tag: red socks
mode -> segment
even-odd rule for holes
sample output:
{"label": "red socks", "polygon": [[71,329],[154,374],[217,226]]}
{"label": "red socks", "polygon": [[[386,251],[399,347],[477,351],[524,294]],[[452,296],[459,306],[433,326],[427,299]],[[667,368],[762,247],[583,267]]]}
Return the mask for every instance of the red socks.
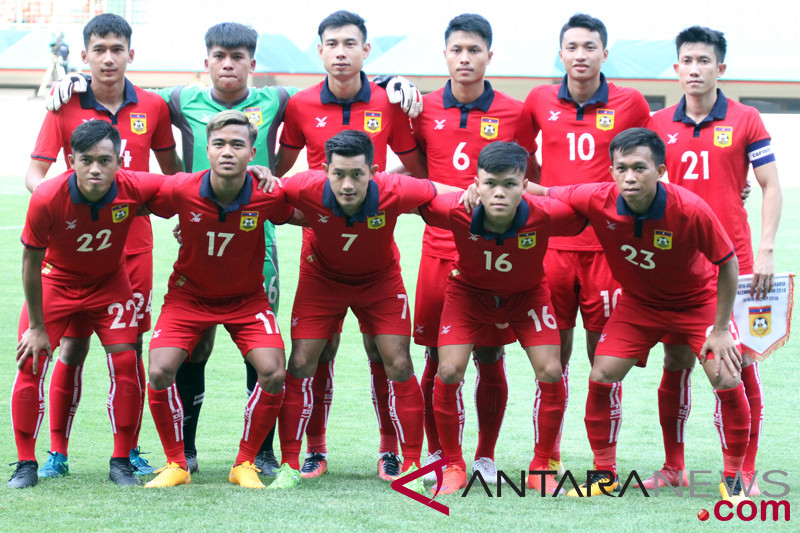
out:
{"label": "red socks", "polygon": [[107,406],[114,436],[114,449],[112,457],[121,457],[128,458],[134,434],[139,430],[141,394],[137,369],[137,359],[135,349],[126,351],[107,354],[107,360],[111,382],[108,397]]}
{"label": "red socks", "polygon": [[534,400],[533,413],[534,440],[535,444],[534,451],[534,457],[531,467],[537,470],[548,470],[554,444],[563,420],[566,394],[562,377],[557,383],[549,383],[536,380],[537,389]]}
{"label": "red socks", "polygon": [[309,418],[306,431],[307,443],[306,447],[308,452],[326,453],[326,430],[328,417],[333,396],[334,361],[318,363],[317,369],[313,377],[313,409]]}
{"label": "red socks", "polygon": [[465,418],[465,412],[462,395],[463,381],[453,384],[445,384],[436,376],[433,392],[433,407],[436,424],[443,454],[449,458],[448,466],[457,466],[466,472],[466,465],[463,458],[461,445]]}
{"label": "red socks", "polygon": [[237,457],[234,464],[238,465],[247,461],[254,463],[257,454],[266,435],[274,425],[280,409],[283,396],[283,391],[277,394],[271,394],[262,390],[258,383],[248,401],[244,413],[244,428]]}
{"label": "red socks", "polygon": [[313,378],[298,379],[287,371],[284,386],[284,396],[278,419],[279,435],[281,446],[281,463],[288,463],[292,469],[299,469],[299,455],[303,436],[306,430],[313,407],[314,401],[312,389]]}
{"label": "red socks", "polygon": [[50,450],[68,456],[68,442],[73,421],[81,398],[83,366],[71,366],[57,360],[54,367],[50,382],[49,397],[50,414],[49,412],[50,428]]}
{"label": "red socks", "polygon": [[495,448],[504,417],[508,396],[508,386],[505,369],[505,354],[499,360],[491,364],[485,364],[474,360],[477,372],[475,395],[475,404],[477,413],[478,431],[478,442],[474,458],[487,457],[494,460]]}
{"label": "red socks", "polygon": [[748,401],[744,391],[744,386],[740,383],[736,388],[725,390],[714,390],[716,404],[714,414],[714,422],[720,436],[722,447],[725,477],[734,476],[743,469],[743,464],[748,445],[751,419]]}
{"label": "red socks", "polygon": [[601,383],[589,380],[589,387],[586,405],[585,424],[591,447],[594,455],[596,468],[600,470],[610,470],[616,474],[616,445],[621,423],[622,414],[621,410],[622,388],[622,382],[608,383]]}
{"label": "red socks", "polygon": [[[552,460],[561,461],[561,456],[560,452],[561,446],[561,440],[563,429],[564,419],[562,416],[562,421],[558,431],[551,455]],[[564,405],[564,412],[566,412],[569,400],[569,364],[562,365],[562,376],[564,383],[565,396]]]}
{"label": "red socks", "polygon": [[433,397],[434,384],[438,369],[438,362],[433,359],[429,354],[426,347],[425,358],[425,367],[420,382],[420,386],[422,391],[424,404],[424,426],[427,442],[428,453],[431,454],[442,449],[438,433],[437,426],[434,414]]}
{"label": "red socks", "polygon": [[380,436],[380,442],[379,453],[391,452],[398,455],[398,441],[394,426],[390,415],[389,402],[389,388],[388,379],[385,372],[385,368],[383,364],[369,361],[371,380],[372,399],[378,421]]}
{"label": "red socks", "polygon": [[391,381],[387,382],[389,392],[388,405],[392,422],[403,451],[403,471],[414,465],[421,468],[420,459],[423,437],[423,418],[424,408],[421,390],[416,376],[412,375],[410,379],[404,382]]}
{"label": "red socks", "polygon": [[44,382],[49,362],[46,356],[40,355],[38,361],[37,374],[32,374],[32,357],[27,359],[22,370],[18,370],[12,389],[11,407],[13,428],[19,461],[35,460],[35,446],[40,426],[44,416]]}
{"label": "red socks", "polygon": [[665,453],[665,466],[669,466],[678,471],[685,471],[684,454],[685,430],[691,407],[691,375],[693,368],[675,371],[663,369],[662,379],[658,391],[658,398],[659,418],[662,431]]}
{"label": "red socks", "polygon": [[184,452],[183,433],[183,408],[177,388],[174,382],[169,388],[157,392],[148,383],[148,391],[149,405],[153,419],[166,455],[167,462],[173,462],[185,469],[187,468]]}
{"label": "red socks", "polygon": [[752,473],[755,472],[755,463],[763,421],[763,391],[762,384],[758,369],[758,363],[755,362],[742,368],[741,375],[750,410],[750,426],[749,441],[742,468],[744,472]]}
{"label": "red socks", "polygon": [[137,359],[137,376],[139,384],[140,392],[139,412],[137,425],[131,441],[131,449],[138,447],[138,440],[142,421],[146,391],[146,383],[147,375],[145,372],[143,357],[139,356]]}

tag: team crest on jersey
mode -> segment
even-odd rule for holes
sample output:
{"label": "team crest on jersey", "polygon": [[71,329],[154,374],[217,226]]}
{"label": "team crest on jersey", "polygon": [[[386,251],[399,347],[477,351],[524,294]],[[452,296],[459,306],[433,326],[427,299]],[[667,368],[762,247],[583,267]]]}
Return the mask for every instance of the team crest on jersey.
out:
{"label": "team crest on jersey", "polygon": [[385,211],[380,211],[373,216],[367,217],[367,225],[369,229],[379,229],[385,226],[386,219],[385,218]]}
{"label": "team crest on jersey", "polygon": [[614,110],[606,109],[598,109],[596,117],[596,127],[603,131],[608,131],[614,129]]}
{"label": "team crest on jersey", "polygon": [[129,204],[120,204],[122,205],[112,206],[111,210],[112,214],[112,219],[114,223],[119,223],[125,220],[129,215]]}
{"label": "team crest on jersey", "polygon": [[732,136],[733,128],[724,126],[715,126],[714,133],[714,145],[723,148],[728,147],[732,145]]}
{"label": "team crest on jersey", "polygon": [[242,212],[240,220],[240,224],[239,229],[246,231],[251,231],[257,227],[259,212]]}
{"label": "team crest on jersey", "polygon": [[518,247],[525,250],[530,249],[536,246],[536,231],[522,234],[518,234]]}
{"label": "team crest on jersey", "polygon": [[370,133],[377,133],[381,131],[382,123],[382,113],[374,111],[366,111],[364,117],[364,130]]}
{"label": "team crest on jersey", "polygon": [[753,307],[749,308],[750,333],[755,337],[763,337],[767,335],[771,332],[771,306],[763,306],[761,307]]}
{"label": "team crest on jersey", "polygon": [[673,236],[672,232],[661,230],[654,230],[654,246],[659,249],[664,250],[668,250],[672,249],[672,240]]}
{"label": "team crest on jersey", "polygon": [[131,113],[130,117],[131,125],[131,130],[133,133],[141,135],[147,133],[147,122],[146,113]]}
{"label": "team crest on jersey", "polygon": [[492,140],[497,138],[499,133],[499,119],[488,117],[481,117],[480,135],[484,138],[488,140]]}
{"label": "team crest on jersey", "polygon": [[250,107],[244,109],[244,112],[252,125],[259,126],[263,123],[263,118],[262,113],[260,107]]}

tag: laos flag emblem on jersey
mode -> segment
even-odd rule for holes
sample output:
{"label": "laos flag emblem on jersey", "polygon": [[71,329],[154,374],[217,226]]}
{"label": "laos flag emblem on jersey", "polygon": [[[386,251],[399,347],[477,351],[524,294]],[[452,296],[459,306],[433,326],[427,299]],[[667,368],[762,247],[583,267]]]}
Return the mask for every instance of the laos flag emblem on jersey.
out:
{"label": "laos flag emblem on jersey", "polygon": [[760,307],[749,307],[749,313],[750,333],[755,337],[763,337],[767,335],[771,332],[771,306],[762,306]]}
{"label": "laos flag emblem on jersey", "polygon": [[131,125],[131,129],[132,133],[141,135],[147,133],[147,122],[146,113],[131,113],[130,117]]}
{"label": "laos flag emblem on jersey", "polygon": [[530,249],[536,246],[536,231],[522,234],[518,234],[518,247],[525,250]]}
{"label": "laos flag emblem on jersey", "polygon": [[244,109],[244,112],[251,124],[256,126],[260,126],[263,122],[263,118],[262,113],[260,107],[250,107]]}
{"label": "laos flag emblem on jersey", "polygon": [[480,133],[482,137],[488,140],[492,140],[498,137],[499,131],[499,119],[488,117],[481,117],[481,126]]}
{"label": "laos flag emblem on jersey", "polygon": [[670,250],[672,247],[672,239],[673,235],[672,232],[661,230],[654,230],[654,246],[659,249],[664,250]]}
{"label": "laos flag emblem on jersey", "polygon": [[728,147],[732,145],[732,132],[733,128],[724,126],[715,126],[714,131],[714,145],[723,148]]}
{"label": "laos flag emblem on jersey", "polygon": [[240,224],[239,229],[246,231],[252,231],[258,226],[258,220],[259,212],[242,212],[240,220]]}
{"label": "laos flag emblem on jersey", "polygon": [[608,131],[614,129],[614,110],[606,109],[598,109],[596,117],[596,127],[603,131]]}
{"label": "laos flag emblem on jersey", "polygon": [[129,204],[122,204],[120,205],[112,206],[111,210],[112,214],[112,219],[114,223],[119,223],[125,220],[129,215]]}
{"label": "laos flag emblem on jersey", "polygon": [[385,226],[386,219],[385,218],[385,211],[381,211],[372,216],[367,217],[367,225],[369,229],[379,229]]}
{"label": "laos flag emblem on jersey", "polygon": [[366,111],[364,117],[364,130],[370,133],[377,133],[381,131],[382,123],[382,113],[374,111]]}

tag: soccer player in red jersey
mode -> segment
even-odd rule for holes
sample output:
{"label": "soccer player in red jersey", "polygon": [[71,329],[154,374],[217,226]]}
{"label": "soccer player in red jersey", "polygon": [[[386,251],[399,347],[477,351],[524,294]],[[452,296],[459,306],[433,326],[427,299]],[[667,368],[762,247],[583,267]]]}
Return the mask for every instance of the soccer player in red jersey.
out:
{"label": "soccer player in red jersey", "polygon": [[[292,168],[302,148],[306,147],[308,168],[319,171],[325,162],[325,143],[334,133],[350,129],[364,131],[369,135],[374,147],[374,163],[380,171],[385,171],[388,146],[394,151],[411,174],[422,179],[427,176],[424,158],[418,149],[407,117],[400,106],[391,103],[386,90],[375,83],[368,81],[362,67],[371,49],[364,20],[356,13],[340,10],[323,19],[318,28],[319,41],[318,52],[328,74],[323,81],[294,95],[287,104],[275,175],[282,176]],[[313,380],[314,408],[306,430],[307,442],[306,458],[301,468],[301,475],[307,478],[321,476],[327,469],[326,427],[333,396],[334,360],[339,345],[339,334],[337,330],[323,351]],[[398,441],[390,416],[388,382],[381,355],[369,335],[364,334],[364,344],[369,360],[373,401],[378,418],[380,438],[378,473],[382,479],[390,480],[400,473]],[[309,231],[304,231],[304,256],[308,247]]]}
{"label": "soccer player in red jersey", "polygon": [[[488,21],[479,14],[462,14],[452,19],[445,32],[445,55],[450,77],[444,87],[423,97],[424,112],[413,121],[415,134],[426,157],[429,175],[450,185],[466,188],[474,181],[478,156],[483,147],[495,141],[516,141],[532,155],[536,150],[531,119],[523,110],[522,103],[494,89],[485,78],[486,69],[491,60],[492,29]],[[426,363],[421,382],[426,407],[425,424],[428,446],[428,463],[440,459],[442,450],[433,413],[433,389],[438,363],[438,334],[448,275],[457,256],[452,233],[439,227],[426,226],[423,238],[414,312],[414,343],[426,347]],[[474,359],[477,371],[475,400],[479,437],[472,470],[479,470],[487,482],[496,482],[494,451],[504,416],[508,395],[503,346],[515,341],[512,331],[496,329],[481,337],[474,350]],[[532,177],[539,167],[534,156],[530,155],[527,174]],[[435,480],[432,472],[425,479]]]}
{"label": "soccer player in red jersey", "polygon": [[124,265],[124,250],[128,233],[139,207],[158,190],[162,176],[121,170],[120,134],[109,122],[93,119],[73,130],[68,161],[73,169],[40,184],[33,193],[21,239],[24,245],[22,278],[26,301],[19,321],[18,370],[12,390],[12,421],[18,453],[17,468],[7,486],[14,488],[31,487],[38,481],[35,445],[44,412],[44,380],[54,347],[58,345],[71,320],[79,316],[97,333],[107,354],[111,385],[108,398],[108,409],[114,435],[114,449],[110,463],[110,479],[120,485],[138,485],[129,456],[130,446],[139,427],[141,398],[139,369],[135,347],[139,312]]}
{"label": "soccer player in red jersey", "polygon": [[[718,217],[734,244],[739,264],[739,274],[753,274],[750,296],[763,299],[771,289],[775,270],[773,254],[774,244],[782,207],[782,193],[769,135],[757,110],[727,98],[717,87],[717,79],[725,73],[726,40],[722,32],[694,25],[680,32],[676,38],[678,61],[674,66],[684,93],[679,103],[654,114],[648,126],[659,134],[667,146],[666,164],[669,180],[694,192],[706,200]],[[659,394],[659,412],[667,458],[659,476],[646,481],[645,486],[652,489],[656,482],[687,485],[684,462],[684,429],[691,405],[691,375],[695,357],[667,338],[665,342],[665,363]],[[744,484],[751,487],[750,494],[761,494],[754,480],[755,462],[763,419],[762,385],[756,360],[744,350],[742,378],[751,413],[749,442],[742,471]],[[761,239],[754,263],[750,228],[740,194],[746,183],[750,165],[763,192]]]}
{"label": "soccer player in red jersey", "polygon": [[[161,98],[135,86],[125,78],[127,64],[133,60],[134,53],[130,46],[132,29],[123,18],[112,14],[102,14],[91,20],[83,29],[85,49],[81,56],[91,69],[92,79],[85,91],[55,112],[48,112],[40,130],[26,177],[26,185],[31,192],[43,181],[49,168],[62,150],[66,161],[71,153],[70,135],[77,126],[88,120],[104,120],[115,126],[122,135],[121,169],[148,172],[152,148],[163,173],[171,174],[180,170],[167,107]],[[66,330],[49,388],[51,456],[40,470],[39,477],[56,477],[68,473],[68,439],[81,394],[84,361],[88,353],[92,328],[77,317]],[[142,335],[151,327],[152,283],[152,234],[149,217],[135,217],[125,247],[127,269],[137,307],[139,330],[137,345],[140,385],[144,399],[145,378],[141,352]],[[132,443],[131,458],[138,474],[152,473],[153,468],[139,455],[137,431]]]}
{"label": "soccer player in red jersey", "polygon": [[[608,56],[606,27],[601,21],[586,14],[575,14],[561,29],[559,54],[566,73],[561,85],[548,84],[534,87],[525,100],[525,109],[533,117],[535,133],[541,132],[541,183],[546,186],[566,185],[609,181],[608,145],[617,133],[631,127],[644,126],[649,118],[649,107],[643,96],[636,89],[620,87],[606,81],[601,69]],[[579,308],[586,333],[587,352],[591,363],[601,331],[620,295],[620,286],[612,276],[593,229],[589,228],[576,237],[559,237],[552,240],[545,258],[545,266],[556,316],[561,334],[561,356],[569,400],[569,361],[572,352],[575,321]],[[552,468],[561,471],[560,435],[554,450]]]}
{"label": "soccer player in red jersey", "polygon": [[[410,327],[408,300],[400,272],[399,252],[392,236],[398,215],[412,210],[434,198],[438,189],[429,181],[401,175],[378,172],[373,160],[374,148],[367,133],[355,130],[344,130],[326,141],[326,162],[321,170],[310,170],[284,180],[283,187],[288,201],[304,213],[311,228],[301,261],[300,276],[292,314],[292,348],[286,376],[284,401],[279,420],[282,460],[281,470],[271,488],[290,488],[300,483],[299,456],[302,437],[315,401],[311,392],[320,354],[350,307],[360,321],[362,332],[372,337],[383,360],[388,381],[390,415],[402,448],[405,472],[418,468],[423,435],[423,407],[422,396],[409,353]],[[416,490],[423,490],[421,479],[417,478]]]}
{"label": "soccer player in red jersey", "polygon": [[253,160],[258,129],[242,111],[228,110],[215,115],[207,124],[210,170],[176,175],[147,205],[156,214],[167,218],[177,214],[181,228],[182,243],[157,324],[150,344],[148,396],[151,412],[167,457],[167,466],[145,487],[164,487],[190,483],[182,436],[183,412],[175,381],[178,367],[211,325],[224,324],[242,353],[256,369],[259,380],[246,405],[244,430],[237,456],[228,481],[248,488],[263,488],[253,461],[265,436],[274,423],[281,405],[285,363],[283,344],[275,317],[263,288],[264,276],[252,273],[261,271],[265,252],[264,221],[268,219],[277,224],[285,223],[294,217],[294,209],[285,201],[280,187],[270,194],[259,193],[256,180],[247,172],[247,163]]}
{"label": "soccer player in red jersey", "polygon": [[[498,323],[512,331],[529,357],[536,376],[533,416],[535,451],[530,471],[548,471],[551,454],[563,417],[565,406],[565,392],[560,363],[559,336],[544,274],[543,259],[551,235],[575,235],[586,226],[587,220],[559,201],[524,195],[527,182],[525,176],[528,151],[514,143],[494,142],[481,150],[477,163],[477,175],[474,179],[481,203],[470,216],[459,203],[460,194],[454,193],[438,197],[419,210],[426,223],[452,232],[458,255],[448,281],[438,342],[439,362],[434,391],[434,412],[443,453],[449,458],[442,485],[432,490],[449,495],[467,485],[466,465],[462,455],[461,438],[465,417],[462,394],[463,379],[472,349],[484,337],[492,337]],[[554,495],[558,484],[552,474],[532,475],[528,477],[527,486]]]}
{"label": "soccer player in red jersey", "polygon": [[548,189],[551,196],[562,200],[592,222],[615,278],[621,281],[623,292],[599,339],[590,375],[585,422],[596,468],[587,483],[569,492],[573,496],[596,495],[617,487],[616,445],[622,418],[622,380],[632,367],[646,365],[649,350],[666,335],[686,346],[697,356],[714,390],[716,404],[714,419],[722,444],[725,482],[719,487],[724,499],[734,502],[742,500],[741,487],[732,483],[742,466],[748,441],[750,415],[748,402],[739,376],[741,356],[738,350],[738,334],[731,319],[732,307],[738,283],[738,264],[731,241],[710,207],[698,196],[679,186],[659,181],[666,171],[664,143],[653,131],[642,128],[633,128],[616,135],[609,148],[613,164],[611,170],[616,183],[586,184]]}

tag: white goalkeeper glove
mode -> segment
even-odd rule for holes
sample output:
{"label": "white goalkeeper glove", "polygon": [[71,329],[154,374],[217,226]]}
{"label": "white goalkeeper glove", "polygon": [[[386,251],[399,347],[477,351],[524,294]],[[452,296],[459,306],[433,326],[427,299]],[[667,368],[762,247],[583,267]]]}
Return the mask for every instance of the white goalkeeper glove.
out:
{"label": "white goalkeeper glove", "polygon": [[388,81],[376,82],[386,89],[389,101],[394,104],[399,104],[404,112],[411,118],[415,118],[421,114],[423,109],[422,95],[418,89],[411,81],[404,77],[400,76],[388,77]]}
{"label": "white goalkeeper glove", "polygon": [[70,100],[73,92],[78,93],[82,93],[87,91],[88,86],[91,81],[91,76],[85,75],[78,73],[70,73],[53,84],[49,93],[46,97],[45,104],[46,108],[51,111],[56,111]]}

